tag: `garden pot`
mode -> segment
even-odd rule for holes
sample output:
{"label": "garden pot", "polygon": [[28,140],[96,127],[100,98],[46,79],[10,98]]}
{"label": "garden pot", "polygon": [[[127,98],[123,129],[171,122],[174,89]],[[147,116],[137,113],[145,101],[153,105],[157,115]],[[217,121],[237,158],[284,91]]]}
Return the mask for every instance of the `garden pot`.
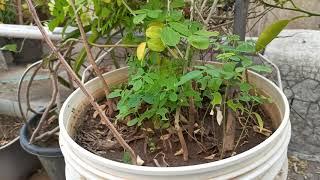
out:
{"label": "garden pot", "polygon": [[[181,179],[185,180],[192,179],[245,179],[243,180],[256,179],[268,180],[273,179],[286,179],[287,175],[287,149],[291,134],[291,128],[289,118],[289,106],[286,98],[282,91],[272,82],[259,74],[250,71],[248,75],[248,80],[274,100],[272,107],[268,107],[276,114],[279,114],[278,117],[273,117],[273,123],[277,130],[267,139],[255,147],[244,152],[228,158],[214,162],[197,165],[174,167],[150,167],[130,165],[103,158],[88,151],[77,144],[73,139],[80,118],[78,118],[84,110],[89,105],[89,101],[79,88],[71,94],[65,102],[61,110],[59,119],[60,133],[59,140],[61,149],[66,161],[66,179],[70,180],[77,179],[137,179],[141,180],[146,179]],[[110,85],[114,85],[127,81],[128,75],[128,68],[122,68],[105,74],[104,77]],[[100,99],[104,97],[104,92],[102,88],[102,84],[97,77],[84,85],[95,98]]]}
{"label": "garden pot", "polygon": [[[47,173],[51,180],[64,180],[65,178],[65,165],[63,156],[61,151],[59,147],[55,148],[44,147],[36,146],[38,145],[29,144],[29,136],[30,138],[29,132],[26,125],[25,125],[21,128],[20,135],[20,143],[23,148],[24,149],[29,153],[37,156]],[[37,124],[41,117],[41,115],[36,114],[38,115],[35,115],[28,121],[30,126],[33,127]]]}
{"label": "garden pot", "polygon": [[0,179],[3,180],[24,180],[26,179],[31,175],[38,169],[41,167],[40,163],[37,157],[33,155],[29,154],[21,148],[19,141],[19,137],[18,137],[13,140],[4,146],[0,147]]}

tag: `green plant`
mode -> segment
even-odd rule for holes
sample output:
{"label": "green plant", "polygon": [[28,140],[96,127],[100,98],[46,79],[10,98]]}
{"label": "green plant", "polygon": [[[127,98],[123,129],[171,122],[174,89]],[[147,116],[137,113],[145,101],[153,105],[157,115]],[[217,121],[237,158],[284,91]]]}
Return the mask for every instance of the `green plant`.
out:
{"label": "green plant", "polygon": [[10,23],[15,22],[15,9],[12,3],[8,0],[0,0],[0,23]]}
{"label": "green plant", "polygon": [[[200,119],[204,119],[210,114],[215,114],[219,125],[223,123],[222,128],[226,131],[227,116],[244,113],[263,131],[263,121],[259,113],[252,110],[256,106],[263,103],[270,102],[268,98],[258,94],[256,88],[247,82],[247,71],[252,70],[260,72],[271,72],[271,69],[266,66],[254,64],[248,55],[256,53],[254,42],[241,42],[237,36],[219,36],[219,32],[211,32],[206,30],[204,25],[190,19],[186,19],[181,10],[185,5],[183,1],[168,1],[164,3],[152,1],[146,7],[138,10],[131,10],[133,21],[146,35],[138,47],[136,56],[131,56],[129,63],[129,78],[126,88],[116,89],[107,98],[119,98],[117,121],[127,121],[127,126],[144,126],[145,122],[152,121],[154,129],[160,129],[164,130],[173,128],[177,131],[184,155],[184,160],[188,160],[188,151],[184,145],[186,143],[182,134],[181,117],[185,118],[189,127],[193,127],[196,122],[201,123]],[[217,60],[224,63],[220,65],[203,64],[194,60],[201,50],[214,51]],[[222,147],[222,155],[225,150],[233,150],[237,146],[227,147]],[[197,113],[201,109],[205,109],[206,113],[202,116]],[[193,134],[193,128],[189,128],[189,134]]]}
{"label": "green plant", "polygon": [[[261,104],[270,102],[269,98],[262,95],[248,80],[248,69],[260,72],[271,72],[270,68],[260,65],[255,65],[250,58],[258,50],[253,42],[240,42],[238,36],[233,35],[225,36],[215,32],[207,31],[207,23],[195,20],[196,4],[192,1],[175,0],[161,1],[151,0],[147,2],[118,0],[114,1],[90,1],[86,0],[74,1],[59,0],[50,6],[54,18],[49,25],[52,29],[60,24],[77,25],[76,30],[66,36],[66,41],[80,41],[74,38],[82,37],[82,41],[87,48],[80,53],[75,65],[76,67],[82,63],[86,54],[95,66],[89,46],[110,47],[107,40],[104,44],[95,44],[97,37],[104,37],[111,38],[111,33],[119,24],[119,29],[125,29],[126,37],[128,44],[116,45],[120,47],[137,47],[137,52],[129,57],[129,76],[128,83],[124,84],[123,88],[113,90],[109,95],[106,90],[107,100],[117,104],[117,115],[115,121],[111,121],[109,117],[114,115],[113,111],[106,112],[102,109],[76,76],[78,69],[74,67],[75,73],[71,69],[63,56],[48,38],[40,23],[31,0],[27,0],[34,18],[49,45],[55,54],[87,97],[101,119],[102,124],[106,124],[121,146],[125,149],[123,159],[127,164],[130,160],[133,164],[143,165],[142,161],[117,130],[115,124],[125,124],[125,127],[134,126],[139,130],[147,126],[154,133],[168,133],[167,140],[172,133],[177,135],[181,148],[175,155],[183,154],[184,161],[188,160],[188,149],[185,137],[191,140],[199,141],[192,135],[200,132],[202,138],[206,127],[203,122],[206,118],[217,123],[223,134],[219,152],[222,159],[226,151],[235,152],[249,124],[254,127],[258,127],[259,132],[265,131],[263,118],[258,108]],[[196,61],[203,53],[210,54],[223,64],[211,64],[206,62]],[[228,127],[236,124],[236,118],[244,119],[241,123],[242,131],[237,141],[234,135],[234,129]],[[150,149],[154,150],[157,142],[153,136],[147,133],[147,143]],[[134,38],[134,32],[142,32],[143,38]],[[88,42],[85,33],[91,30],[92,34]],[[266,45],[271,40],[267,37],[261,44]],[[117,7],[113,14],[106,13],[114,7]],[[105,88],[109,90],[108,84],[104,81]],[[280,30],[273,31],[273,36]],[[100,71],[95,71],[100,78]],[[108,109],[113,108],[109,103]],[[101,7],[107,7],[103,11]],[[106,14],[111,16],[104,18]]]}

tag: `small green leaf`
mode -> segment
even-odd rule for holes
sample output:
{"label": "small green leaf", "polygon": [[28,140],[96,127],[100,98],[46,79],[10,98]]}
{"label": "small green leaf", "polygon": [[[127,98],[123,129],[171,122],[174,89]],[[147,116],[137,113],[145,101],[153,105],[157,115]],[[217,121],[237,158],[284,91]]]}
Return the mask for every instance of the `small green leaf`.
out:
{"label": "small green leaf", "polygon": [[170,27],[166,27],[162,29],[161,35],[161,39],[163,43],[169,46],[176,46],[180,41],[180,34],[175,31],[171,28]]}
{"label": "small green leaf", "polygon": [[178,8],[186,6],[185,5],[185,4],[184,0],[173,0],[171,3],[171,7],[174,8]]}
{"label": "small green leaf", "polygon": [[210,37],[214,36],[218,36],[219,34],[219,32],[217,31],[210,31],[204,30],[200,30],[194,33],[195,34],[201,36]]}
{"label": "small green leaf", "polygon": [[238,46],[237,46],[236,50],[240,52],[247,53],[254,53],[255,51],[255,47],[253,43],[248,42],[244,42],[242,43]]}
{"label": "small green leaf", "polygon": [[214,79],[210,79],[208,83],[208,87],[214,91],[218,91],[223,81],[222,80],[217,78],[212,78]]}
{"label": "small green leaf", "polygon": [[252,65],[253,62],[251,61],[253,60],[248,57],[244,56],[239,56],[241,60],[241,64],[245,67],[247,67],[251,65]]}
{"label": "small green leaf", "polygon": [[127,103],[127,106],[130,108],[135,108],[140,105],[141,101],[141,96],[139,95],[134,95],[136,94],[132,95],[129,99]]}
{"label": "small green leaf", "polygon": [[208,48],[210,43],[209,38],[202,36],[196,35],[192,35],[188,37],[188,40],[190,44],[194,47],[198,49],[202,49],[203,50]]}
{"label": "small green leaf", "polygon": [[147,16],[151,18],[155,18],[154,19],[159,17],[162,12],[162,10],[147,10]]}
{"label": "small green leaf", "polygon": [[145,76],[143,77],[144,81],[145,81],[149,84],[154,84],[154,83],[153,79],[148,76]]}
{"label": "small green leaf", "polygon": [[169,21],[179,21],[183,16],[182,12],[177,10],[172,10],[174,11],[171,11],[169,16],[167,17]]}
{"label": "small green leaf", "polygon": [[248,67],[248,68],[258,72],[264,72],[271,73],[272,71],[272,69],[270,67],[262,65],[255,65]]}
{"label": "small green leaf", "polygon": [[131,164],[131,157],[129,153],[125,151],[124,152],[122,158],[122,162],[127,164]]}
{"label": "small green leaf", "polygon": [[259,114],[255,112],[252,113],[255,115],[255,116],[257,120],[260,131],[261,133],[264,127],[264,122]]}
{"label": "small green leaf", "polygon": [[227,63],[223,64],[223,70],[227,72],[233,72],[235,68],[236,64],[234,63]]}
{"label": "small green leaf", "polygon": [[187,25],[177,22],[170,22],[169,24],[171,28],[178,32],[179,33],[185,36],[187,36],[191,35],[191,32],[189,30]]}
{"label": "small green leaf", "polygon": [[202,73],[202,71],[196,70],[194,71],[192,71],[186,74],[181,77],[179,83],[178,81],[177,86],[179,86],[189,81],[198,77],[200,77],[200,76]]}
{"label": "small green leaf", "polygon": [[164,108],[161,108],[157,110],[156,114],[160,115],[162,119],[160,120],[168,120],[168,118],[166,116],[167,113],[169,112],[168,109]]}
{"label": "small green leaf", "polygon": [[235,57],[235,53],[227,52],[226,53],[218,54],[216,58],[218,59],[216,60],[226,61],[230,60],[234,55]]}
{"label": "small green leaf", "polygon": [[111,98],[120,97],[121,95],[122,90],[116,90],[114,91],[109,94],[108,94],[107,98]]}
{"label": "small green leaf", "polygon": [[249,92],[249,90],[253,88],[252,87],[249,83],[243,82],[245,83],[241,83],[240,86],[240,90],[244,92]]}
{"label": "small green leaf", "polygon": [[127,122],[127,126],[133,126],[137,124],[139,120],[139,118],[135,118]]}
{"label": "small green leaf", "polygon": [[211,95],[213,95],[213,101],[212,99],[211,103],[213,106],[214,108],[215,106],[216,105],[220,105],[222,101],[222,96],[219,92],[215,92]]}
{"label": "small green leaf", "polygon": [[133,22],[134,24],[138,24],[143,22],[143,21],[147,16],[147,14],[139,14],[135,16],[134,15]]}
{"label": "small green leaf", "polygon": [[238,110],[236,109],[240,109],[243,113],[244,109],[244,108],[242,104],[238,102],[236,103],[234,103],[234,101],[230,99],[230,100],[227,101],[227,104],[229,108],[230,108],[235,112]]}
{"label": "small green leaf", "polygon": [[140,79],[136,81],[135,81],[133,85],[133,90],[136,91],[140,90],[142,86],[143,83],[141,79]]}
{"label": "small green leaf", "polygon": [[177,101],[178,97],[176,93],[174,92],[172,93],[170,93],[169,96],[169,100],[175,102]]}
{"label": "small green leaf", "polygon": [[286,27],[291,20],[280,20],[274,23],[269,26],[266,27],[260,35],[256,43],[255,49],[257,53],[258,52],[265,48],[272,40],[276,38],[281,31]]}
{"label": "small green leaf", "polygon": [[153,39],[149,39],[147,42],[148,48],[152,50],[152,51],[161,52],[165,49],[165,47],[163,43],[160,38],[151,38]]}
{"label": "small green leaf", "polygon": [[15,44],[6,44],[8,45],[4,45],[4,46],[0,48],[0,50],[4,50],[13,52],[17,52],[17,45]]}
{"label": "small green leaf", "polygon": [[238,73],[241,73],[246,70],[245,69],[244,67],[238,67],[234,70]]}

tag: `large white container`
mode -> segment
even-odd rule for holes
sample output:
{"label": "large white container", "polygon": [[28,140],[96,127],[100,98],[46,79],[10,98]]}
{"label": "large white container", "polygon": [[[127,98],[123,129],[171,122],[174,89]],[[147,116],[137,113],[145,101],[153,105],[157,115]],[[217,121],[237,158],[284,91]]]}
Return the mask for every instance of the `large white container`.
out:
{"label": "large white container", "polygon": [[[88,179],[92,180],[107,179],[138,179],[136,180],[165,179],[185,180],[194,179],[241,179],[245,180],[254,179],[270,180],[275,179],[286,179],[287,175],[287,149],[291,134],[291,128],[289,118],[289,106],[286,97],[277,86],[267,79],[255,73],[249,72],[249,81],[257,86],[256,87],[262,90],[274,100],[276,105],[272,107],[274,114],[279,114],[278,118],[275,118],[273,124],[278,128],[270,137],[260,144],[253,148],[247,151],[229,158],[214,162],[204,164],[178,167],[147,167],[130,165],[106,159],[96,155],[86,150],[77,144],[72,138],[74,134],[76,125],[83,109],[90,104],[87,99],[80,89],[73,92],[65,102],[61,110],[59,119],[60,133],[60,146],[66,162],[66,176],[67,180],[73,180]],[[123,68],[105,74],[104,76],[109,84],[117,84],[126,81],[128,77],[127,68]],[[85,84],[88,89],[97,99],[103,97],[102,83],[96,78]]]}

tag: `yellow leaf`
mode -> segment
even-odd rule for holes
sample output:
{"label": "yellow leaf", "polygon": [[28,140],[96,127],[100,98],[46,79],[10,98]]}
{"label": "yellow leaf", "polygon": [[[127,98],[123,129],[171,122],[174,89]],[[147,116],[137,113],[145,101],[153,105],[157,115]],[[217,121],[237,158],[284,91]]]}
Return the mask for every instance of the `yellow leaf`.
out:
{"label": "yellow leaf", "polygon": [[111,0],[103,0],[103,2],[107,3],[111,3]]}
{"label": "yellow leaf", "polygon": [[139,61],[140,59],[140,61],[144,59],[146,46],[146,42],[142,42],[142,44],[141,42],[137,48],[137,55]]}
{"label": "yellow leaf", "polygon": [[163,43],[160,38],[151,38],[153,39],[149,39],[147,42],[148,48],[152,50],[152,51],[161,52],[165,49],[165,47]]}
{"label": "yellow leaf", "polygon": [[158,26],[150,26],[146,31],[146,36],[150,38],[160,38],[160,34],[162,29],[162,27]]}
{"label": "yellow leaf", "polygon": [[148,24],[148,27],[155,26],[157,26],[163,28],[164,26],[165,25],[161,22],[152,22]]}
{"label": "yellow leaf", "polygon": [[120,6],[122,5],[122,0],[117,0],[117,5]]}

